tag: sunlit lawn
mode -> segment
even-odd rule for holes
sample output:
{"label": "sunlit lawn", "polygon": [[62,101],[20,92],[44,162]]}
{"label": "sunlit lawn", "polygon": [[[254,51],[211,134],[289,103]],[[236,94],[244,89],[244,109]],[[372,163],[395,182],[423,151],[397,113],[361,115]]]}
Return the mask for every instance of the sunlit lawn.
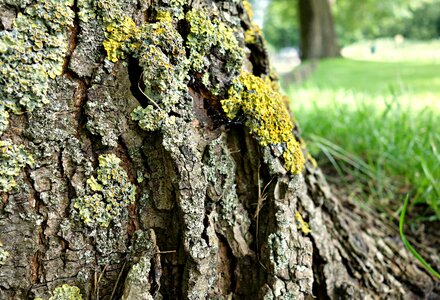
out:
{"label": "sunlit lawn", "polygon": [[432,100],[436,100],[438,105],[440,97],[440,63],[420,62],[375,62],[340,58],[338,59],[324,60],[320,62],[316,71],[304,85],[323,89],[337,90],[339,89],[360,92],[372,96],[378,96],[387,95],[391,92],[417,97],[413,101],[417,101],[425,103],[429,101],[434,104]]}
{"label": "sunlit lawn", "polygon": [[[342,52],[343,56],[348,58],[372,61],[423,61],[440,63],[440,39],[428,41],[418,41],[404,40],[398,43],[394,39],[386,38],[378,39],[374,41],[361,41],[359,42],[344,48]],[[370,50],[373,44],[376,48],[374,54]]]}
{"label": "sunlit lawn", "polygon": [[440,219],[440,155],[438,151],[440,144],[440,63],[423,61],[373,62],[339,58],[322,61],[318,65],[317,69],[307,81],[299,85],[290,85],[287,92],[291,97],[294,111],[310,149],[324,167],[335,175],[328,178],[362,201],[368,201],[391,216],[397,217],[406,192],[410,195],[413,203],[426,203],[430,207],[419,216],[425,218]]}

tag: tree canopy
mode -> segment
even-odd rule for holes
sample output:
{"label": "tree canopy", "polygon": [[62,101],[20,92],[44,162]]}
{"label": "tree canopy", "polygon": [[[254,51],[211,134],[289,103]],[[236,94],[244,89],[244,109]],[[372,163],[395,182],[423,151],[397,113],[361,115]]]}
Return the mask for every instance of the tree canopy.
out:
{"label": "tree canopy", "polygon": [[[367,39],[401,34],[405,37],[413,39],[431,39],[440,37],[440,0],[405,0],[401,1],[387,0],[369,0],[361,1],[339,0],[331,0],[332,10],[334,15],[336,30],[339,40],[342,45],[361,39]],[[296,0],[292,6],[292,1],[282,0],[272,0],[270,4],[264,25],[264,33],[269,43],[276,48],[299,45],[298,7]]]}

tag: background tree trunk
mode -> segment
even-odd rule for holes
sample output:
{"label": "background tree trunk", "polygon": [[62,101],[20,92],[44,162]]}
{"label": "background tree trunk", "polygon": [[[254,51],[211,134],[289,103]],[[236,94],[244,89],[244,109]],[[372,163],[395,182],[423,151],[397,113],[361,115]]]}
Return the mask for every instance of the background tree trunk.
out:
{"label": "background tree trunk", "polygon": [[299,8],[300,40],[301,59],[316,59],[330,57],[336,57],[340,55],[339,50],[340,52],[335,32],[333,18],[330,5],[329,0],[298,0]]}
{"label": "background tree trunk", "polygon": [[[177,16],[193,9],[200,11],[202,6],[234,30],[241,46],[250,49],[243,66],[257,75],[269,76],[268,60],[260,35],[246,45],[243,33],[253,27],[241,1],[192,1],[176,8],[182,1],[148,1],[122,0],[113,2],[99,1],[100,5],[85,1],[66,2],[73,15],[72,24],[66,31],[47,30],[68,43],[62,55],[62,74],[48,78],[47,103],[21,114],[14,114],[9,107],[9,125],[0,140],[23,146],[35,159],[34,167],[20,167],[16,188],[1,193],[0,222],[0,299],[48,299],[63,283],[78,287],[84,299],[311,299],[314,295],[320,299],[439,298],[439,286],[409,258],[395,232],[386,227],[374,213],[359,210],[353,203],[341,201],[333,196],[319,169],[309,160],[301,174],[289,175],[283,166],[279,146],[261,146],[239,119],[230,122],[218,108],[234,75],[224,67],[225,58],[215,45],[207,52],[210,80],[220,87],[218,96],[210,92],[202,82],[202,73],[189,72],[188,89],[180,98],[177,108],[169,113],[173,120],[154,131],[143,131],[130,115],[136,107],[151,104],[151,98],[138,90],[143,78],[149,76],[136,57],[129,55],[114,63],[107,60],[103,47],[104,31],[111,32],[101,10],[118,7],[138,25],[150,23],[162,8]],[[99,177],[104,171],[100,159],[112,153],[122,161],[111,169],[122,177],[115,189],[136,186],[136,201],[121,209],[108,227],[96,225],[105,217],[98,214],[91,224],[78,210],[79,201],[92,191],[99,191],[105,183]],[[17,31],[21,23],[12,21],[24,15],[38,18],[42,3],[57,3],[42,0],[26,6],[27,2],[5,1],[0,8],[4,43],[7,32]],[[181,18],[173,23],[185,41],[189,33],[188,23]],[[3,49],[3,61],[9,63],[14,54]],[[13,154],[2,157],[4,162],[13,162]],[[301,218],[309,223],[311,230],[309,234]],[[2,71],[2,86],[8,80]],[[2,98],[2,105],[12,107]]]}

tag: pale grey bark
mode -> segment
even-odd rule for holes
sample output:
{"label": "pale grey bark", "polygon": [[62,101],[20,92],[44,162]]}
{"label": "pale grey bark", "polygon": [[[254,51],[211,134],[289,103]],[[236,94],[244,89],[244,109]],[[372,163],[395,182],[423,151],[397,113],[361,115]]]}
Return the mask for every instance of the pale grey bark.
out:
{"label": "pale grey bark", "polygon": [[[135,61],[111,63],[104,61],[103,30],[97,18],[84,23],[75,17],[75,25],[69,32],[69,47],[63,74],[50,81],[49,104],[24,115],[11,114],[9,127],[3,136],[25,145],[34,156],[35,168],[24,168],[18,179],[18,188],[0,195],[0,240],[9,256],[0,268],[0,299],[32,299],[37,296],[47,299],[55,288],[63,284],[79,287],[84,299],[148,299],[310,299],[315,296],[321,299],[390,299],[439,298],[439,287],[406,253],[395,232],[390,231],[373,213],[359,210],[353,203],[342,201],[333,196],[320,171],[309,162],[300,175],[288,175],[274,149],[260,147],[242,124],[228,122],[212,114],[210,105],[220,98],[207,94],[194,77],[175,123],[161,131],[145,132],[129,117],[134,108],[145,101],[136,89],[142,72]],[[122,160],[121,166],[137,189],[136,202],[109,228],[84,226],[73,206],[74,199],[83,192],[88,178],[95,174],[99,154],[114,153]],[[240,1],[193,1],[193,7],[215,3],[223,19],[240,31],[251,28]],[[126,10],[138,24],[143,23],[159,4],[154,1],[125,1]],[[268,60],[261,45],[253,45],[245,64],[263,75],[268,73]],[[311,234],[302,233],[296,217],[298,211],[311,226]],[[228,77],[213,66],[212,70],[219,79]],[[10,6],[1,6],[2,16],[10,13]]]}

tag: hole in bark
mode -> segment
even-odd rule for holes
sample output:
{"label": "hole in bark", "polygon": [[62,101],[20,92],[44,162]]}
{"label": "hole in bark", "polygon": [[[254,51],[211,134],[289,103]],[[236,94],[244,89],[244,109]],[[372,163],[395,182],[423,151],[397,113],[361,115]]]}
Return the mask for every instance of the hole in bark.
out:
{"label": "hole in bark", "polygon": [[[183,20],[179,20],[177,24],[177,30],[181,36],[184,42],[183,44],[185,45],[187,40],[187,38],[190,32],[190,27],[188,21],[185,19],[181,19]],[[185,46],[186,56],[189,57],[190,51],[187,46],[186,48]]]}
{"label": "hole in bark", "polygon": [[324,268],[325,262],[322,258],[318,253],[317,248],[315,243],[312,238],[311,240],[313,245],[314,252],[313,250],[313,255],[312,259],[313,265],[312,264],[314,278],[312,290],[313,295],[318,299],[330,299],[328,295],[327,296],[327,291],[326,282],[324,276]]}
{"label": "hole in bark", "polygon": [[269,65],[268,66],[268,61],[269,59],[266,51],[260,47],[252,44],[253,45],[247,45],[251,52],[251,54],[249,58],[253,66],[253,73],[255,76],[268,75]]}
{"label": "hole in bark", "polygon": [[131,56],[128,60],[128,69],[129,79],[131,83],[130,89],[133,96],[138,100],[142,107],[146,107],[150,102],[146,96],[144,95],[140,89],[144,90],[145,89],[145,85],[142,79],[143,70],[142,69],[139,64],[138,60],[132,57]]}

